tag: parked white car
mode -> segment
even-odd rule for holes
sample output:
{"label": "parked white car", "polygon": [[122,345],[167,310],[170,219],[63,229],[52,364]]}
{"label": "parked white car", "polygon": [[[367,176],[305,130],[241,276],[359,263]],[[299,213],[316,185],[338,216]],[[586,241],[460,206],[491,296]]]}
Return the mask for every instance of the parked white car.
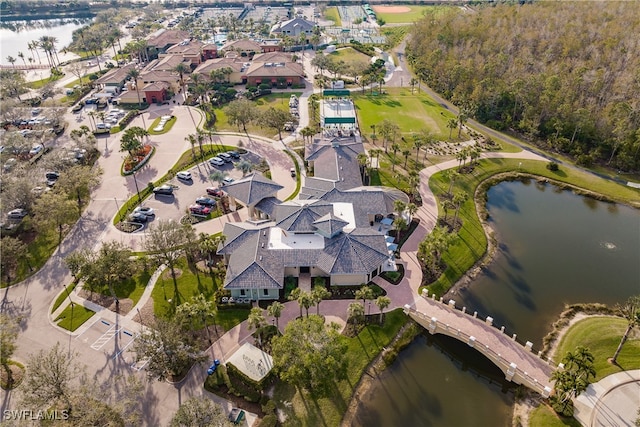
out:
{"label": "parked white car", "polygon": [[189,181],[192,180],[192,176],[190,172],[186,171],[181,171],[176,174],[176,176],[177,178],[183,180]]}

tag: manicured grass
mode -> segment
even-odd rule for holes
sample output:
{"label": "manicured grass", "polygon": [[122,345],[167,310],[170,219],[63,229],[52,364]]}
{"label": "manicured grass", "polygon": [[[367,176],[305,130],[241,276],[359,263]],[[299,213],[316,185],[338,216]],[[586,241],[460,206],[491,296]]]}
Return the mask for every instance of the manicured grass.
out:
{"label": "manicured grass", "polygon": [[226,308],[224,309],[219,309],[215,318],[216,324],[222,327],[226,331],[227,331],[246,320],[248,318],[250,310],[246,308]]}
{"label": "manicured grass", "polygon": [[346,353],[347,373],[347,379],[337,382],[334,394],[330,397],[314,398],[307,393],[298,391],[294,387],[282,382],[277,383],[275,393],[275,400],[281,402],[291,402],[290,406],[279,408],[284,411],[287,417],[287,425],[304,426],[339,426],[355,387],[363,374],[364,370],[375,357],[390,343],[407,320],[401,308],[385,314],[385,323],[381,326],[375,324],[369,325],[355,338],[343,337],[349,347]]}
{"label": "manicured grass", "polygon": [[386,23],[412,23],[421,19],[424,13],[433,11],[437,12],[440,9],[444,10],[447,6],[417,6],[401,5],[404,7],[408,7],[411,11],[400,13],[395,13],[377,12],[375,5],[373,8],[376,13],[376,17],[379,19],[383,19]]}
{"label": "manicured grass", "polygon": [[68,299],[68,296],[72,293],[75,288],[77,284],[76,280],[73,283],[66,287],[66,291],[64,288],[60,294],[56,299],[52,308],[51,313],[55,312],[55,311],[64,301]]}
{"label": "manicured grass", "polygon": [[[138,260],[135,269],[135,275],[121,282],[114,285],[115,294],[120,299],[124,299],[128,298],[132,300],[134,307],[140,299],[152,275],[153,271],[145,270],[142,261]],[[102,295],[111,296],[111,293],[107,285],[98,289],[94,290]]]}
{"label": "manicured grass", "polygon": [[166,318],[172,316],[175,311],[175,307],[185,302],[189,302],[192,296],[202,294],[209,300],[213,299],[215,291],[222,286],[218,278],[213,278],[207,273],[198,272],[197,274],[189,269],[186,262],[186,259],[182,258],[178,262],[176,270],[181,270],[177,279],[177,290],[174,286],[171,276],[171,272],[168,267],[158,279],[151,295],[154,302],[154,312],[156,316]]}
{"label": "manicured grass", "polygon": [[[254,101],[259,110],[263,111],[271,107],[273,107],[284,111],[289,112],[289,106],[288,101],[292,93],[300,98],[301,92],[282,92],[267,95],[260,97]],[[244,132],[242,128],[238,129],[238,126],[229,124],[228,119],[223,107],[214,109],[216,117],[215,130],[219,131]],[[271,128],[264,128],[252,123],[247,125],[247,133],[277,139],[277,133]]]}
{"label": "manicured grass", "polygon": [[335,7],[329,7],[325,9],[324,13],[324,17],[325,19],[333,21],[335,26],[341,26],[341,19],[337,7],[333,6]]}
{"label": "manicured grass", "polygon": [[542,404],[529,413],[529,427],[561,427],[565,426],[576,427],[581,427],[581,425],[574,417],[561,417],[546,404]]}
{"label": "manicured grass", "polygon": [[157,117],[150,126],[149,125],[148,131],[150,135],[160,135],[169,132],[177,120],[178,119],[174,116],[166,122],[163,128],[163,130],[158,132],[153,130],[159,123],[161,119],[161,117]]}
{"label": "manicured grass", "polygon": [[[70,303],[56,319],[58,326],[70,331],[74,331],[92,317],[96,313],[78,304]],[[73,304],[73,309],[71,305],[71,304]]]}
{"label": "manicured grass", "polygon": [[[482,182],[493,175],[504,172],[519,171],[553,179],[562,183],[570,184],[606,195],[615,200],[628,203],[638,203],[638,191],[594,176],[585,172],[560,166],[560,170],[553,172],[546,168],[547,162],[539,161],[511,159],[487,159],[479,162],[472,174],[466,174],[456,181],[452,192],[463,191],[470,195],[475,194],[476,187]],[[447,265],[445,272],[434,282],[428,285],[429,294],[442,295],[479,259],[483,256],[486,251],[487,243],[486,236],[481,226],[472,196],[462,205],[459,216],[463,222],[463,226],[458,232],[459,237],[444,255],[443,259]],[[447,192],[449,184],[441,174],[435,174],[429,182],[430,187],[438,199],[439,207],[439,216],[444,215],[441,206],[442,196]],[[381,184],[386,185],[385,175],[381,172]]]}
{"label": "manicured grass", "polygon": [[[401,135],[406,137],[408,142],[411,135],[425,129],[431,131],[438,140],[448,141],[449,129],[446,127],[448,120],[455,117],[450,111],[444,108],[428,96],[415,90],[412,95],[410,87],[396,88],[387,88],[383,86],[386,95],[371,95],[368,89],[364,95],[361,91],[352,93],[358,117],[359,127],[369,140],[372,132],[371,125],[377,125],[385,119],[391,120],[399,126]],[[454,142],[457,135],[457,129],[453,131]],[[460,139],[466,139],[464,132]],[[396,142],[402,144],[399,137]]]}
{"label": "manicured grass", "polygon": [[361,63],[367,65],[370,63],[371,57],[354,49],[350,47],[342,48],[330,54],[330,56],[333,59],[338,61],[341,60],[348,64]]}
{"label": "manicured grass", "polygon": [[52,74],[51,76],[40,80],[29,82],[25,85],[32,89],[39,89],[46,85],[47,83],[54,82],[64,77],[64,74],[60,75],[61,74],[53,76]]}
{"label": "manicured grass", "polygon": [[553,357],[555,364],[560,363],[563,357],[570,351],[574,351],[576,347],[582,346],[588,349],[594,356],[594,366],[596,370],[596,377],[593,381],[598,381],[611,374],[640,368],[640,335],[637,330],[631,333],[629,338],[622,348],[617,360],[618,366],[609,363],[607,359],[613,356],[627,325],[627,320],[620,318],[599,316],[586,318],[577,322],[571,326],[562,338]]}

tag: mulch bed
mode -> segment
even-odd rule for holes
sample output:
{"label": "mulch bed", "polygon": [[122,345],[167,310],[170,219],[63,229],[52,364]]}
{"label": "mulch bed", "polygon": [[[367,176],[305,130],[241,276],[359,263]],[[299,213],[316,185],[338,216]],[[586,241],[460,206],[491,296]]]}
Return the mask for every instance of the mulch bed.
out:
{"label": "mulch bed", "polygon": [[[99,305],[108,309],[116,313],[116,306],[115,299],[111,296],[109,296],[94,292],[92,293],[82,288],[78,293],[79,296],[89,301]],[[133,301],[127,297],[123,299],[119,299],[119,312],[121,315],[125,315],[130,312],[133,307]]]}

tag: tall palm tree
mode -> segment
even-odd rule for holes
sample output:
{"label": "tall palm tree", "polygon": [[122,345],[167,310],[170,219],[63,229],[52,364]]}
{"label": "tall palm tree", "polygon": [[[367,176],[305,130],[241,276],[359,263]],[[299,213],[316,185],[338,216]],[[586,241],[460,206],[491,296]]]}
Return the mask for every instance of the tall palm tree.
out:
{"label": "tall palm tree", "polygon": [[419,152],[421,147],[425,144],[423,140],[422,141],[422,136],[418,134],[414,134],[413,137],[413,143],[414,147],[416,150],[416,163],[420,162],[419,161]]}
{"label": "tall palm tree", "polygon": [[282,312],[284,309],[284,304],[283,304],[278,301],[273,301],[267,308],[267,313],[275,318],[276,327],[279,329],[279,317],[281,316]]}
{"label": "tall palm tree", "polygon": [[35,61],[35,57],[33,55],[34,51],[37,55],[38,57],[38,61],[41,65],[41,59],[40,61],[39,53],[37,50],[39,45],[37,40],[33,40],[33,41],[28,42],[28,48],[31,52],[33,60]]}
{"label": "tall palm tree", "polygon": [[407,165],[407,163],[408,159],[411,154],[412,153],[408,150],[403,150],[402,153],[405,158],[404,168],[406,169]]}
{"label": "tall palm tree", "polygon": [[388,307],[391,303],[391,299],[389,297],[385,296],[379,296],[375,301],[376,306],[380,309],[380,314],[379,323],[382,324],[382,322],[383,310]]}
{"label": "tall palm tree", "polygon": [[12,66],[13,67],[16,61],[16,58],[15,58],[10,55],[6,57],[7,60]]}
{"label": "tall palm tree", "polygon": [[136,68],[131,68],[127,73],[127,77],[128,77],[132,78],[135,85],[138,101],[138,108],[142,107],[141,106],[141,102],[140,98],[138,81],[137,80],[139,76],[139,72]]}
{"label": "tall palm tree", "polygon": [[627,322],[627,327],[613,356],[610,363],[617,364],[617,359],[621,351],[623,346],[627,340],[630,333],[634,327],[640,325],[640,294],[629,298],[623,305],[617,305],[616,310]]}
{"label": "tall palm tree", "polygon": [[180,87],[182,91],[185,91],[185,98],[186,96],[186,92],[184,86],[184,74],[185,74],[191,71],[190,67],[188,66],[183,62],[182,62],[178,64],[177,64],[173,71],[178,73],[179,75],[180,83]]}
{"label": "tall palm tree", "polygon": [[17,56],[22,59],[23,62],[26,68],[26,65],[25,56],[23,52],[18,52]]}

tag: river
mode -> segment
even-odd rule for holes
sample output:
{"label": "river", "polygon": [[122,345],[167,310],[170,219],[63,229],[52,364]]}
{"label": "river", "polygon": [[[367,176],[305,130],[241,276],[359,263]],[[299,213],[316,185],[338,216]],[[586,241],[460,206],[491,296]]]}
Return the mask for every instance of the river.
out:
{"label": "river", "polygon": [[[640,215],[638,211],[625,206],[610,204],[579,196],[549,184],[540,184],[532,180],[525,182],[502,182],[488,191],[488,207],[491,224],[497,233],[500,251],[486,271],[456,297],[459,306],[465,306],[482,316],[491,315],[497,327],[505,325],[508,333],[517,333],[520,341],[532,341],[535,348],[540,348],[542,339],[566,303],[587,302],[617,303],[638,292],[640,271]],[[515,387],[504,383],[504,375],[485,358],[465,345],[447,337],[421,336],[406,349],[362,399],[363,403],[356,416],[358,425],[387,427],[398,426],[510,426]]]}
{"label": "river", "polygon": [[[23,21],[5,22],[0,30],[0,64],[6,65],[10,64],[6,57],[11,56],[16,59],[15,65],[29,65],[30,63],[28,58],[32,57],[32,53],[28,48],[28,43],[38,39],[43,36],[51,36],[57,38],[56,49],[61,50],[72,42],[72,35],[75,30],[88,24],[92,20],[90,18],[68,20],[56,19],[40,21],[32,21],[27,24]],[[40,54],[40,62],[38,62],[38,55],[33,52],[34,64],[48,64],[44,53],[41,49],[37,52]],[[19,51],[23,53],[25,57],[25,63],[18,56]]]}

